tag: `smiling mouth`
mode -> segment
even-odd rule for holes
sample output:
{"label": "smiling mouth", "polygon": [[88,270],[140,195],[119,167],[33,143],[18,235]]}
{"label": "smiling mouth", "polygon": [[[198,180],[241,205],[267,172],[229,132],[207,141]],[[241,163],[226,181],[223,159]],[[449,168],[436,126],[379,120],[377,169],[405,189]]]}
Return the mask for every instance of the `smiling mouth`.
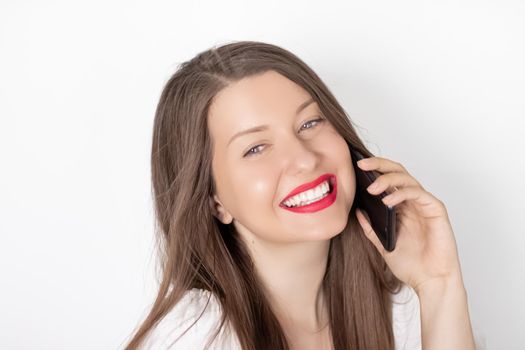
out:
{"label": "smiling mouth", "polygon": [[[303,193],[307,192],[308,190],[299,193],[289,197],[281,202],[280,205],[285,208],[299,208],[304,207],[322,200],[326,197],[332,194],[334,189],[334,183],[335,179],[334,176],[330,176],[320,184],[327,183],[329,189],[321,195],[312,197],[300,196]],[[319,185],[312,187],[315,188],[319,186]],[[293,197],[295,200],[290,201]]]}

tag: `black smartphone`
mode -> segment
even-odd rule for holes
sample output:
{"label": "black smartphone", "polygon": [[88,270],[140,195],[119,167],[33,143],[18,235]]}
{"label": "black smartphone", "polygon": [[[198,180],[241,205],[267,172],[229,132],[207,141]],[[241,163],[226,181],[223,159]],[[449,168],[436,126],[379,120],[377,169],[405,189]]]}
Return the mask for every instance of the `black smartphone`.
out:
{"label": "black smartphone", "polygon": [[356,192],[354,200],[354,205],[366,213],[370,219],[371,225],[385,249],[390,252],[394,250],[397,238],[396,231],[396,217],[395,206],[389,206],[383,203],[381,199],[393,191],[388,190],[377,195],[372,194],[367,191],[367,187],[374,182],[374,180],[383,173],[375,170],[369,171],[365,171],[358,167],[357,161],[366,157],[356,149],[349,145],[356,176]]}

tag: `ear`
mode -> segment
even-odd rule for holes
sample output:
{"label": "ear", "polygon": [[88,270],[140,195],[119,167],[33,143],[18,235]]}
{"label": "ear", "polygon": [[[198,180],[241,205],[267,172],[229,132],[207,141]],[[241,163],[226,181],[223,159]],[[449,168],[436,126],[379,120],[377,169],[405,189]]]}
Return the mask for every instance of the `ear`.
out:
{"label": "ear", "polygon": [[211,197],[210,199],[210,203],[213,215],[219,219],[223,224],[229,224],[233,221],[233,217],[231,215],[225,208],[220,200],[216,194],[214,194],[212,199]]}

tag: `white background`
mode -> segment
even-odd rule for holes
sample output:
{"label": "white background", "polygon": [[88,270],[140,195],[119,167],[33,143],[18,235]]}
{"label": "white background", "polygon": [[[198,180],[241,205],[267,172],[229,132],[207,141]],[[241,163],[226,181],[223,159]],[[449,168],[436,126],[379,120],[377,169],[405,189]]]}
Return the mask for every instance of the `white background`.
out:
{"label": "white background", "polygon": [[277,44],[297,54],[319,74],[360,128],[359,132],[374,154],[401,162],[430,192],[445,202],[456,234],[473,324],[490,349],[525,349],[524,299],[525,281],[523,210],[524,187],[525,5],[519,1],[322,1],[255,2],[237,1],[112,1],[3,1],[0,5],[0,311],[0,349],[120,349],[153,300],[156,286],[149,157],[154,110],[163,85],[179,63],[212,46],[236,40],[257,40]]}

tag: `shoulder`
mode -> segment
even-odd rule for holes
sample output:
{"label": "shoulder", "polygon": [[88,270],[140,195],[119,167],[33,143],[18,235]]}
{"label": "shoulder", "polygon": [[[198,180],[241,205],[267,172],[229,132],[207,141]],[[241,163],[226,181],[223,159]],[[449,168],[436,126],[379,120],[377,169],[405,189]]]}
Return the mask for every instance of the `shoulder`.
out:
{"label": "shoulder", "polygon": [[395,294],[391,294],[392,306],[392,314],[393,330],[395,341],[395,350],[418,350],[422,347],[421,343],[420,306],[418,297],[414,290],[410,286],[403,284],[399,292]]}
{"label": "shoulder", "polygon": [[[219,326],[222,314],[221,305],[215,296],[209,291],[194,288],[194,289],[187,291],[181,299],[156,326],[149,333],[141,347],[142,350],[187,349],[193,348],[202,350]],[[224,326],[225,327],[213,342],[209,349],[232,348],[232,340],[227,321]]]}

